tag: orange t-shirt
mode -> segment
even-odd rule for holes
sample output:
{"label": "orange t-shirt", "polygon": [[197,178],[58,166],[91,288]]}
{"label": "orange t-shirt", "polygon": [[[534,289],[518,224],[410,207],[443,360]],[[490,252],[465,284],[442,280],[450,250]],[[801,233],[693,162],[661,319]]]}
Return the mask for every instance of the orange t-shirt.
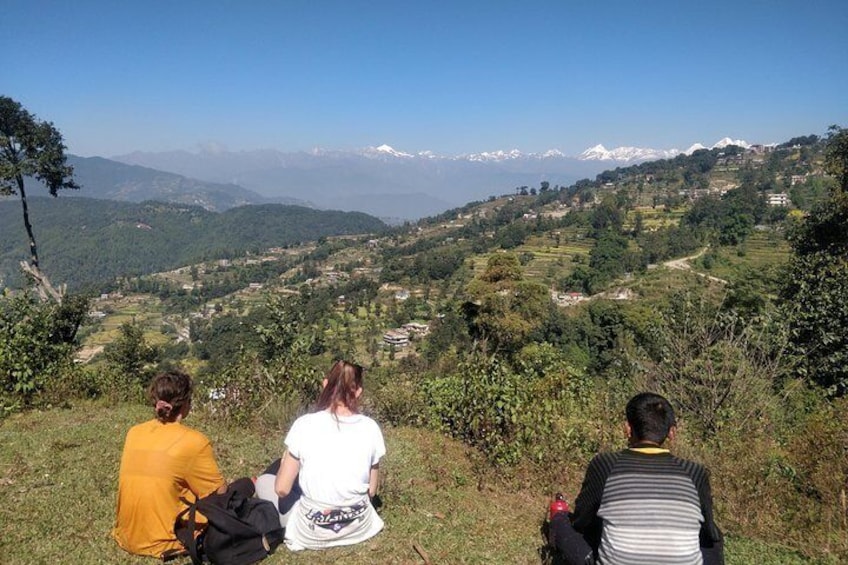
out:
{"label": "orange t-shirt", "polygon": [[160,557],[164,551],[183,547],[174,535],[174,524],[176,517],[186,506],[178,499],[185,497],[190,501],[210,494],[225,484],[216,462],[209,440],[202,433],[177,423],[162,423],[156,419],[131,427],[127,435],[120,465],[116,527],[111,533],[121,547],[130,553]]}

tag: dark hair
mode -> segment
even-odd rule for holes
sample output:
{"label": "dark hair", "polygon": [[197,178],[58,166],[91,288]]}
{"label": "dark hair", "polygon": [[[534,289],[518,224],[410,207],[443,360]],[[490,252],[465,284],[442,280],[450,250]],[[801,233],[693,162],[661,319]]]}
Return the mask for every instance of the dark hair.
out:
{"label": "dark hair", "polygon": [[153,378],[148,391],[155,410],[157,419],[163,422],[172,422],[190,405],[193,389],[191,378],[188,374],[177,370],[172,370],[158,374]]}
{"label": "dark hair", "polygon": [[331,369],[326,375],[327,383],[320,395],[315,406],[315,411],[330,409],[334,414],[338,404],[342,404],[353,412],[358,412],[358,400],[355,392],[362,387],[364,370],[361,366],[341,360],[335,362]]}
{"label": "dark hair", "polygon": [[645,392],[636,395],[628,402],[625,410],[627,421],[631,428],[632,439],[639,441],[647,441],[662,444],[668,436],[670,429],[676,424],[674,411],[670,403],[663,397],[657,394]]}

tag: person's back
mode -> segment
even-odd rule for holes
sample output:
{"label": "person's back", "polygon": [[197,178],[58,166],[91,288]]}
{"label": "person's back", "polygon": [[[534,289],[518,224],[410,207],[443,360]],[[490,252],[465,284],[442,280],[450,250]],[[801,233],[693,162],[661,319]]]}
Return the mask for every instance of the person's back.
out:
{"label": "person's back", "polygon": [[712,499],[708,473],[702,465],[672,455],[661,445],[676,432],[673,410],[667,400],[656,394],[642,393],[628,402],[626,429],[630,446],[623,451],[597,454],[589,464],[573,514],[569,517],[564,513],[552,517],[551,526],[552,541],[569,563],[580,564],[594,562],[609,565],[641,563],[654,565],[677,564],[723,563],[722,536],[713,519]]}
{"label": "person's back", "polygon": [[587,471],[587,481],[600,485],[599,492],[593,492],[591,488],[582,490],[575,504],[575,512],[572,523],[577,531],[583,531],[597,549],[598,562],[608,564],[633,563],[641,561],[658,565],[666,563],[701,563],[700,532],[705,519],[703,509],[711,504],[705,470],[702,466],[671,455],[667,450],[650,447],[634,447],[620,452],[600,454],[591,462]]}
{"label": "person's back", "polygon": [[301,468],[298,479],[303,495],[319,504],[331,506],[343,506],[357,502],[368,496],[371,467],[374,463],[375,447],[382,439],[378,424],[363,414],[354,414],[346,416],[335,415],[327,411],[319,411],[304,416],[296,421],[289,433],[289,449],[300,456]]}
{"label": "person's back", "polygon": [[[257,479],[259,495],[276,503],[286,528],[285,543],[291,550],[316,549],[359,543],[372,537],[382,530],[384,524],[372,505],[371,498],[376,494],[379,462],[386,452],[383,436],[377,423],[358,412],[358,399],[362,391],[362,367],[338,360],[325,378],[322,392],[312,413],[302,416],[295,421],[284,440],[287,449],[280,462],[274,482],[274,491],[270,493],[260,486],[266,482],[264,476]],[[302,492],[294,503],[289,500],[296,483]]]}
{"label": "person's back", "polygon": [[[184,506],[179,499],[184,496],[189,500],[210,494],[226,484],[216,464],[210,443],[202,433],[182,425],[181,421],[188,411],[191,387],[187,374],[171,373],[157,376],[151,388],[151,394],[156,405],[158,418],[132,427],[127,434],[120,466],[116,525],[112,535],[121,547],[130,553],[160,557],[163,553],[183,548],[174,533],[174,521]],[[179,395],[172,394],[175,383]]]}

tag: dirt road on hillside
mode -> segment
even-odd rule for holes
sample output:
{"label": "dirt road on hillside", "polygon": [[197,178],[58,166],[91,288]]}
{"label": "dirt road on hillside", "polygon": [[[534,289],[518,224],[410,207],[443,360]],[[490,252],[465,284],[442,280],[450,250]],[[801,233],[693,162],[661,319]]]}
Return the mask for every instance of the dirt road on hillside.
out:
{"label": "dirt road on hillside", "polygon": [[721,284],[727,284],[729,281],[704,273],[694,271],[689,261],[696,259],[704,254],[709,249],[708,245],[695,254],[687,257],[670,260],[662,264],[666,267],[672,269],[690,271],[694,272],[696,275]]}

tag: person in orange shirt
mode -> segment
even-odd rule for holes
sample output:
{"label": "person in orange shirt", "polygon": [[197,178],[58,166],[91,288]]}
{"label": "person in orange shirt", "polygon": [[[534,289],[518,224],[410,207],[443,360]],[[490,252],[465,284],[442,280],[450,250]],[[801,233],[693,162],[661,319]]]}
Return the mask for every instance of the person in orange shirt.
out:
{"label": "person in orange shirt", "polygon": [[181,424],[191,408],[192,382],[188,375],[179,371],[172,371],[157,375],[150,386],[149,393],[156,415],[154,419],[132,427],[127,434],[122,455],[119,478],[116,525],[112,533],[119,546],[130,553],[156,557],[183,549],[174,532],[176,516],[186,507],[179,499],[184,496],[189,501],[226,490],[226,483],[219,470],[209,440],[202,433]]}

